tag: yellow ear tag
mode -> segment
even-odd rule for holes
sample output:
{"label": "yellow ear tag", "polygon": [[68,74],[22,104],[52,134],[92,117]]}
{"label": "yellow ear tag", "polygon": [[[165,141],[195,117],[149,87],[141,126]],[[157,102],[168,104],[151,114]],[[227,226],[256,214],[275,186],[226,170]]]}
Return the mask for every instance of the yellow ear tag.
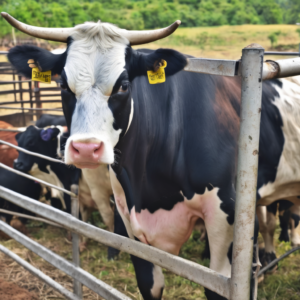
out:
{"label": "yellow ear tag", "polygon": [[32,68],[32,81],[38,81],[46,83],[51,84],[51,70],[45,72],[41,72],[38,68]]}
{"label": "yellow ear tag", "polygon": [[152,70],[147,71],[148,79],[150,84],[155,84],[162,83],[166,81],[165,71],[164,69],[166,68],[167,64],[168,63],[164,60],[162,60],[163,64],[157,71],[150,71]]}

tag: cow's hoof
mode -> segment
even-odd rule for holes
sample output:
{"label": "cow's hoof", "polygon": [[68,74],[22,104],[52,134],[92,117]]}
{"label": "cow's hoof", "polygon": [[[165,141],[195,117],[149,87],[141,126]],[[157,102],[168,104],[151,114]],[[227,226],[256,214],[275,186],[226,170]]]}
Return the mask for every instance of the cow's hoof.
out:
{"label": "cow's hoof", "polygon": [[[268,253],[267,251],[264,256],[264,257],[263,267],[267,266],[270,263],[277,258],[275,253],[274,252]],[[278,264],[275,264],[275,265],[267,269],[267,271],[268,273],[272,273],[276,271],[278,267]]]}
{"label": "cow's hoof", "polygon": [[290,241],[289,236],[287,232],[281,231],[281,233],[279,237],[279,241],[289,242]]}
{"label": "cow's hoof", "polygon": [[10,227],[11,226],[15,229],[24,234],[27,235],[28,233],[26,226],[18,219],[16,218],[17,219],[12,219],[10,223]]}
{"label": "cow's hoof", "polygon": [[107,259],[110,260],[114,260],[116,259],[120,252],[120,250],[110,247],[108,247],[108,252]]}

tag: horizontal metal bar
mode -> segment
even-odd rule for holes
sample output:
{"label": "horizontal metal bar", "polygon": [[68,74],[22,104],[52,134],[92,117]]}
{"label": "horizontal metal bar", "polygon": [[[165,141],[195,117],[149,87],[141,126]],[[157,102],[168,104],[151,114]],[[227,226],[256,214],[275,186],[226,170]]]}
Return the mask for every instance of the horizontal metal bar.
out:
{"label": "horizontal metal bar", "polygon": [[262,79],[265,80],[275,78],[281,78],[300,75],[300,57],[296,58],[293,58],[273,61],[271,60],[264,62],[263,67],[263,74]]}
{"label": "horizontal metal bar", "polygon": [[161,250],[133,240],[112,233],[78,220],[72,216],[56,209],[52,207],[39,202],[0,186],[0,196],[13,203],[42,216],[48,218],[57,222],[67,229],[111,247],[118,249],[149,261],[157,265],[167,269],[180,276],[184,277],[209,289],[229,299],[230,278],[222,275],[208,268],[174,255],[168,253]]}
{"label": "horizontal metal bar", "polygon": [[[21,108],[11,107],[1,106],[0,104],[0,109],[4,109],[17,110],[26,110],[43,111],[58,111],[62,112],[63,110],[59,108],[52,108],[54,109],[48,108],[27,108],[25,107]],[[22,104],[22,102],[18,102],[17,104]]]}
{"label": "horizontal metal bar", "polygon": [[45,156],[41,154],[29,151],[23,148],[17,146],[11,143],[7,142],[3,140],[0,140],[0,145],[1,143],[16,149],[19,151],[23,152],[30,155],[45,159],[46,160],[58,163],[65,164],[62,160],[55,159],[47,156]]}
{"label": "horizontal metal bar", "polygon": [[73,300],[81,300],[80,298],[68,290],[63,287],[51,278],[43,273],[43,272],[34,267],[30,264],[8,249],[2,245],[0,245],[0,251],[2,252],[11,258],[23,267],[32,274],[40,279],[50,286],[58,292],[68,299]]}
{"label": "horizontal metal bar", "polygon": [[264,55],[271,55],[286,56],[300,56],[300,53],[298,52],[287,52],[271,51],[268,51],[264,52]]}
{"label": "horizontal metal bar", "polygon": [[32,91],[29,89],[16,89],[14,90],[10,90],[0,91],[0,95],[12,94],[17,93],[28,93]]}
{"label": "horizontal metal bar", "polygon": [[26,129],[27,128],[21,129],[18,128],[14,129],[7,128],[3,129],[5,128],[0,128],[0,131],[7,132],[24,132]]}
{"label": "horizontal metal bar", "polygon": [[96,278],[86,271],[74,265],[45,247],[32,240],[25,235],[16,230],[2,221],[0,221],[0,230],[2,231],[27,248],[37,254],[52,265],[66,273],[68,275],[76,279],[89,288],[98,294],[106,299],[123,300],[129,300],[130,298],[120,292],[102,281]]}
{"label": "horizontal metal bar", "polygon": [[34,181],[36,181],[45,185],[63,192],[71,196],[76,196],[75,194],[63,188],[61,188],[57,186],[51,184],[47,182],[30,175],[27,174],[19,171],[10,167],[9,167],[2,163],[0,163],[0,167],[24,177],[25,177]]}
{"label": "horizontal metal bar", "polygon": [[49,224],[50,225],[61,228],[63,227],[56,223],[43,218],[36,217],[20,213],[3,209],[0,209],[0,213],[3,213],[11,215],[16,216],[33,220]]}
{"label": "horizontal metal bar", "polygon": [[38,103],[42,104],[47,103],[60,103],[63,101],[59,100],[48,100],[34,101],[36,100],[32,101],[28,100],[29,101],[25,100],[27,101],[23,101],[13,102],[12,101],[6,102],[1,102],[1,105],[5,105],[18,104],[22,103],[23,104],[29,104],[34,103],[32,104]]}
{"label": "horizontal metal bar", "polygon": [[30,80],[22,80],[24,81],[20,80],[22,81],[0,81],[0,85],[5,85],[19,83],[24,83],[33,82]]}
{"label": "horizontal metal bar", "polygon": [[196,58],[188,58],[186,67],[184,69],[185,71],[201,73],[208,74],[216,75],[229,76],[235,76],[236,74],[237,66],[239,61],[233,60],[220,60],[216,59]]}
{"label": "horizontal metal bar", "polygon": [[2,55],[8,54],[8,51],[0,51],[0,54],[4,54]]}

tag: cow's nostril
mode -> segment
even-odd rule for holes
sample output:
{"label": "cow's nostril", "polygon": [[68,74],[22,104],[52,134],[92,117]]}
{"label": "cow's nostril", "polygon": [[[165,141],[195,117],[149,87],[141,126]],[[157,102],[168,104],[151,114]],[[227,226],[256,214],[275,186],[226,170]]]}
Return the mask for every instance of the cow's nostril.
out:
{"label": "cow's nostril", "polygon": [[94,154],[99,155],[101,154],[101,150],[103,143],[101,142],[94,150]]}
{"label": "cow's nostril", "polygon": [[73,141],[71,144],[72,148],[75,152],[79,153],[79,150],[75,147]]}

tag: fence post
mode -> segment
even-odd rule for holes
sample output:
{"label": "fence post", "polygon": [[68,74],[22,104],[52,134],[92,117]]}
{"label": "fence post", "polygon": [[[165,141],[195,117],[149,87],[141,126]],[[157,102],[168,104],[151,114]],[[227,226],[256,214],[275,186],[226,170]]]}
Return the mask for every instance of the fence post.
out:
{"label": "fence post", "polygon": [[[39,82],[35,81],[34,82],[34,88],[35,100],[36,108],[42,108],[41,97],[40,89],[39,86]],[[37,120],[38,119],[39,119],[42,113],[42,111],[36,111]]]}
{"label": "fence post", "polygon": [[242,70],[241,68],[242,83],[241,96],[242,94],[241,107],[239,145],[237,176],[237,184],[235,210],[235,218],[231,276],[230,291],[230,300],[250,300],[250,285],[252,274],[253,245],[256,198],[259,141],[262,93],[262,71],[264,50],[260,45],[252,44],[242,50]]}
{"label": "fence post", "polygon": [[[72,233],[72,245],[73,263],[76,267],[80,267],[80,261],[79,240],[79,235],[73,232]],[[72,184],[71,187],[71,192],[72,192],[78,196],[76,197],[71,196],[71,215],[78,219],[79,217],[79,211],[78,190],[78,185],[76,184]],[[78,296],[78,297],[82,299],[82,285],[79,281],[74,279],[73,286],[74,294]]]}

